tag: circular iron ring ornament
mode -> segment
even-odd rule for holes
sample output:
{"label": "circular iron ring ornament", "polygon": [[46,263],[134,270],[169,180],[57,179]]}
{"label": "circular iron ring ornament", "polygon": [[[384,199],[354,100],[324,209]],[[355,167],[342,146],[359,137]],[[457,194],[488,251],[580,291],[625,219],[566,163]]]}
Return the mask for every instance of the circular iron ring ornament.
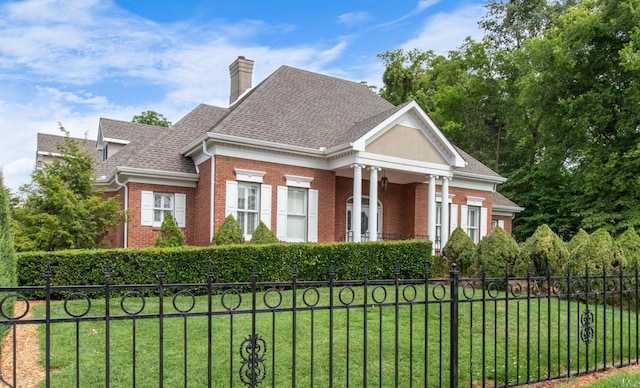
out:
{"label": "circular iron ring ornament", "polygon": [[586,309],[581,315],[580,322],[581,322],[580,337],[583,342],[587,345],[591,343],[594,338],[594,331],[593,327],[594,315],[590,310]]}
{"label": "circular iron ring ornament", "polygon": [[[371,296],[373,300],[376,304],[381,304],[385,302],[387,295],[387,291],[385,287],[383,286],[375,286],[371,292]],[[379,292],[377,291],[382,290]]]}
{"label": "circular iron ring ornament", "polygon": [[471,300],[475,298],[475,288],[471,282],[465,282],[464,286],[463,287],[463,295],[467,300]]}
{"label": "circular iron ring ornament", "polygon": [[446,295],[446,290],[443,284],[436,284],[432,289],[432,295],[434,299],[440,301],[444,299]]}
{"label": "circular iron ring ornament", "polygon": [[320,299],[320,295],[319,291],[315,288],[314,287],[310,287],[310,288],[305,289],[303,293],[303,301],[307,307],[314,307],[318,304]]}
{"label": "circular iron ring ornament", "polygon": [[[126,294],[122,296],[120,304],[122,311],[131,316],[139,314],[144,308],[146,303],[145,299],[141,293],[137,291],[131,291],[126,293]],[[139,299],[140,303],[138,310],[130,309],[132,306],[127,307],[126,300],[133,300],[134,298]]]}
{"label": "circular iron ring ornament", "polygon": [[[242,301],[242,297],[240,293],[237,289],[226,289],[222,294],[221,299],[221,303],[224,309],[228,311],[234,311],[240,307]],[[227,304],[226,299],[226,298],[231,296],[235,296],[237,298],[237,302],[235,305],[229,304]]]}
{"label": "circular iron ring ornament", "polygon": [[341,288],[338,295],[339,299],[342,304],[347,306],[352,304],[353,303],[355,298],[355,293],[354,291],[351,287],[348,286]]}
{"label": "circular iron ring ornament", "polygon": [[266,350],[267,350],[266,342],[260,335],[256,334],[253,336],[249,336],[240,344],[240,354],[242,359],[239,374],[242,383],[248,386],[255,386],[263,381],[266,377],[267,369],[265,361]]}
{"label": "circular iron ring ornament", "polygon": [[[408,302],[414,302],[416,299],[417,295],[417,291],[414,285],[408,285],[403,288],[402,295],[405,301]],[[410,293],[406,292],[409,291]]]}
{"label": "circular iron ring ornament", "polygon": [[[0,315],[4,318],[8,320],[18,320],[22,318],[27,314],[30,309],[30,304],[28,299],[24,296],[20,294],[9,294],[2,298],[0,302]],[[17,300],[22,300],[25,304],[25,308],[21,315],[13,317],[7,315],[4,310],[4,303],[8,301],[11,298],[15,298],[17,302]],[[15,302],[11,304],[13,306]]]}
{"label": "circular iron ring ornament", "polygon": [[[173,296],[172,304],[175,310],[179,312],[184,314],[190,312],[195,306],[196,300],[195,302],[195,297],[192,292],[186,290],[182,290],[178,292]],[[179,298],[185,299],[185,304],[183,307],[179,302]]]}
{"label": "circular iron ring ornament", "polygon": [[[75,318],[79,318],[85,316],[90,311],[91,305],[91,301],[87,295],[83,293],[74,292],[69,294],[64,301],[64,309],[66,313],[70,316]],[[81,300],[84,299],[86,303],[86,307],[85,310],[79,313],[73,313],[70,311],[68,303],[75,300]]]}
{"label": "circular iron ring ornament", "polygon": [[[263,301],[265,306],[272,310],[274,310],[278,308],[281,304],[283,300],[281,292],[278,289],[274,288],[268,288],[263,294]],[[274,300],[273,301],[270,297],[271,294],[275,294]]]}

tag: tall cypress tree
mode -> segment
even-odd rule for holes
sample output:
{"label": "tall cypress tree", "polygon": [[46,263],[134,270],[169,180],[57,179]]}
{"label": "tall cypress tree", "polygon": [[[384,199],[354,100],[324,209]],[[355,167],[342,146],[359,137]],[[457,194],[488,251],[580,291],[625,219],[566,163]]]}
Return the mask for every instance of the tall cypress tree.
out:
{"label": "tall cypress tree", "polygon": [[[16,254],[13,237],[10,226],[11,224],[11,211],[9,203],[9,198],[8,191],[4,185],[2,172],[0,169],[0,286],[6,287],[11,286],[15,286],[17,282],[16,277]],[[6,303],[1,307],[5,315],[12,317],[13,307],[10,303]],[[5,295],[0,295],[1,299]]]}

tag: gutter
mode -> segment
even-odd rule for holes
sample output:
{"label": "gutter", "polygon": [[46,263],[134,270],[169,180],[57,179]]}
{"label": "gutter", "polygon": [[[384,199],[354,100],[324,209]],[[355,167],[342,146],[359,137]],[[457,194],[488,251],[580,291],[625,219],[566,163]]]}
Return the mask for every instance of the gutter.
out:
{"label": "gutter", "polygon": [[210,232],[209,243],[213,239],[214,227],[214,214],[215,178],[215,169],[214,156],[207,148],[207,140],[203,138],[202,145],[203,153],[211,158],[210,175],[210,181],[211,179],[210,186]]}
{"label": "gutter", "polygon": [[128,212],[129,208],[128,201],[129,192],[127,184],[119,183],[118,176],[117,172],[114,176],[114,180],[117,185],[124,188],[125,195],[124,200],[125,216],[124,225],[123,248],[128,248]]}

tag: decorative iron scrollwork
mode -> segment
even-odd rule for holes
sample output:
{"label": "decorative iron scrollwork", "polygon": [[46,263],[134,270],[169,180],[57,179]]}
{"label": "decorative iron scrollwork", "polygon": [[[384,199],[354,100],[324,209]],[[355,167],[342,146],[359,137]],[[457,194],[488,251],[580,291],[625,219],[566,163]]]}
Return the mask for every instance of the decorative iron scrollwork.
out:
{"label": "decorative iron scrollwork", "polygon": [[594,337],[594,332],[593,325],[594,317],[592,312],[587,308],[582,314],[580,320],[582,326],[580,330],[580,337],[583,342],[587,345],[591,343]]}
{"label": "decorative iron scrollwork", "polygon": [[256,334],[253,336],[249,336],[240,344],[240,354],[242,359],[239,373],[241,381],[248,386],[254,386],[260,383],[265,379],[267,371],[265,361],[265,357],[267,348],[265,340],[260,335]]}

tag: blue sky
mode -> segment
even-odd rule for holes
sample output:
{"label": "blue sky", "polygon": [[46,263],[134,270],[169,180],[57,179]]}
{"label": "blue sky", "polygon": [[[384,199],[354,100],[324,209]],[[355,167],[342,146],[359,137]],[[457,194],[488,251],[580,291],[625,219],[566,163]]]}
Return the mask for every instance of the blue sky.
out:
{"label": "blue sky", "polygon": [[458,47],[466,36],[482,37],[476,22],[484,15],[483,0],[445,0],[397,1],[356,0],[352,1],[322,0],[273,1],[255,0],[240,1],[206,0],[182,1],[164,0],[28,0],[24,1],[0,1],[0,162],[6,186],[16,192],[20,184],[29,183],[35,162],[37,132],[59,134],[58,122],[75,136],[95,140],[99,117],[130,121],[133,116],[147,110],[156,110],[174,123],[200,103],[227,107],[229,91],[229,65],[239,54],[255,61],[253,83],[257,84],[282,64],[382,87],[383,64],[376,54],[397,48],[431,50],[441,54]]}

